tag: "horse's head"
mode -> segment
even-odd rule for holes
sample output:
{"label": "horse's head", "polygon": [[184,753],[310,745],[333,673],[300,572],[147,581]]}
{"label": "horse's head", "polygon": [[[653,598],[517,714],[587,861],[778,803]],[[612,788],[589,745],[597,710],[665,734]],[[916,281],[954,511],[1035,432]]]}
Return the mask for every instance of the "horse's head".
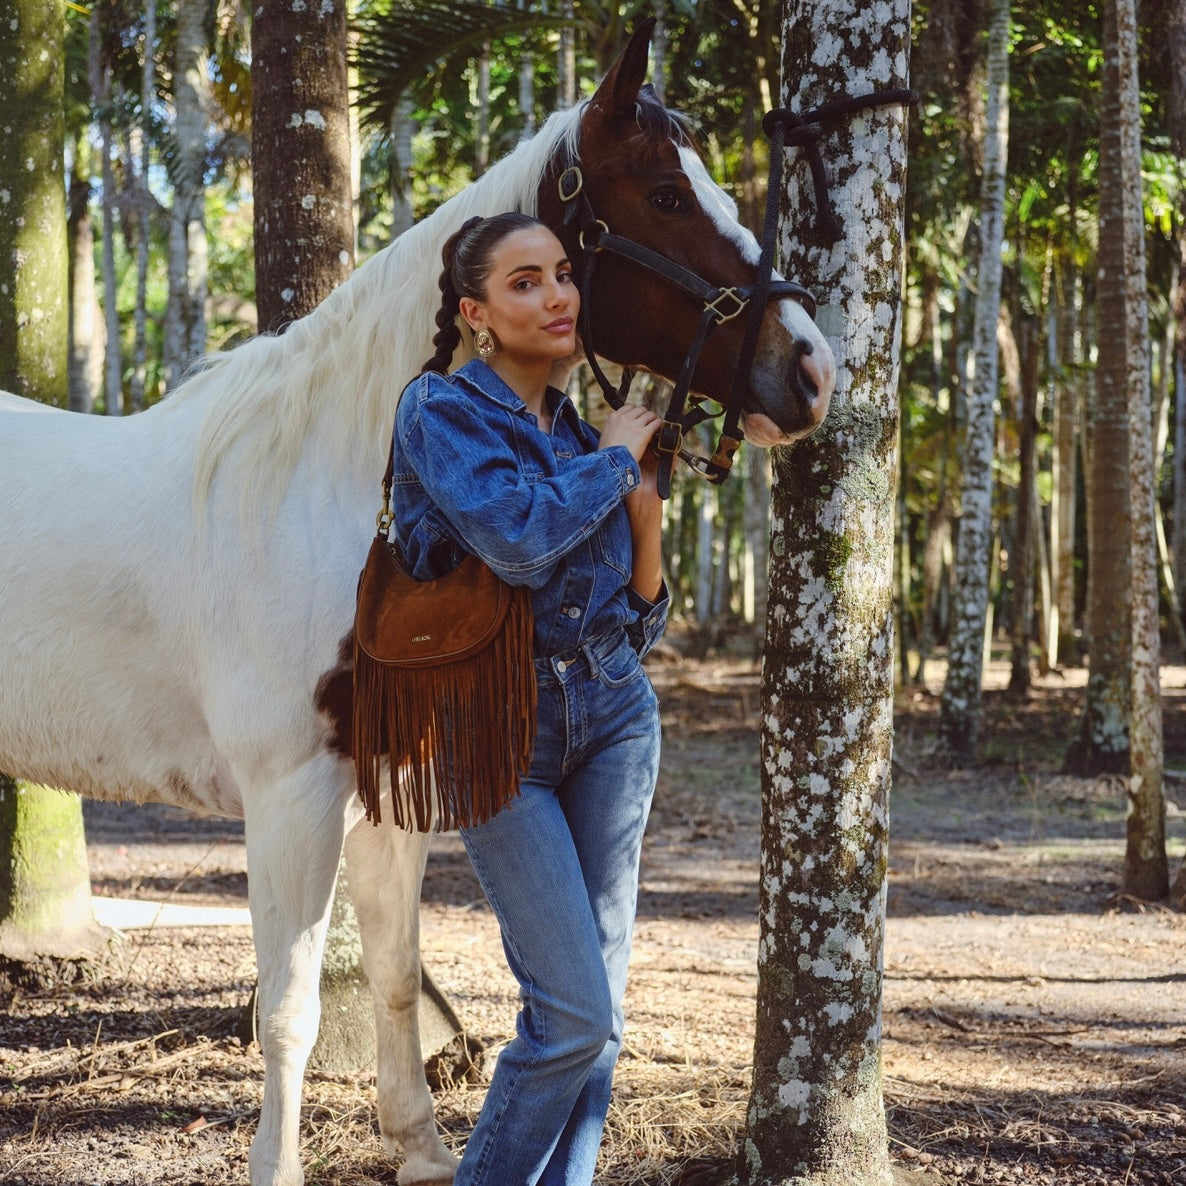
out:
{"label": "horse's head", "polygon": [[[563,160],[545,178],[539,197],[540,216],[558,232],[579,271],[583,254],[571,191],[579,181],[584,205],[609,232],[647,248],[675,265],[684,284],[615,251],[599,253],[590,288],[595,352],[622,365],[651,371],[675,382],[705,317],[705,300],[687,291],[686,276],[699,277],[708,289],[745,288],[756,282],[760,252],[755,238],[738,223],[735,203],[712,181],[688,132],[644,84],[651,22],[642,24],[585,108],[580,127],[579,172],[562,176]],[[741,385],[741,412],[746,440],[763,447],[786,443],[814,432],[826,414],[835,378],[834,355],[811,317],[809,297],[784,295],[768,301],[747,385]],[[731,401],[747,318],[745,314],[712,324],[696,365],[692,390],[727,407]],[[736,313],[736,302],[727,296],[721,303],[721,313]]]}

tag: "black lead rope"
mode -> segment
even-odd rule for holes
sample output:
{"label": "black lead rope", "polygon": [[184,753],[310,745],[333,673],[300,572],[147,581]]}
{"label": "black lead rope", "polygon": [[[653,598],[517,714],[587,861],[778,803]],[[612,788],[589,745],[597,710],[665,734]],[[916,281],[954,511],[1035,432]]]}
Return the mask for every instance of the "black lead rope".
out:
{"label": "black lead rope", "polygon": [[[659,456],[658,486],[661,497],[669,498],[673,463],[677,456],[709,481],[719,485],[727,478],[742,437],[739,428],[742,405],[767,304],[772,299],[797,299],[814,318],[815,300],[807,289],[791,281],[773,279],[785,149],[803,147],[808,159],[814,186],[817,225],[820,235],[829,245],[841,239],[843,231],[832,207],[819,142],[836,122],[868,109],[890,105],[914,105],[920,97],[909,89],[893,89],[856,97],[845,97],[799,115],[783,107],[766,113],[762,127],[771,141],[767,198],[757,279],[747,287],[718,287],[647,247],[612,233],[594,213],[577,160],[558,177],[558,193],[565,206],[564,222],[579,220],[579,241],[583,255],[580,324],[587,360],[607,402],[616,410],[625,403],[635,371],[624,369],[620,386],[615,388],[601,368],[592,343],[592,281],[597,253],[609,251],[656,273],[681,290],[703,301],[703,313],[672,393],[655,445]],[[690,390],[698,357],[712,328],[741,314],[748,306],[749,312],[730,399],[714,454],[709,459],[691,453],[682,446],[686,432],[718,414],[705,411]],[[792,362],[794,366],[810,347],[797,341]],[[694,406],[684,411],[689,398]]]}

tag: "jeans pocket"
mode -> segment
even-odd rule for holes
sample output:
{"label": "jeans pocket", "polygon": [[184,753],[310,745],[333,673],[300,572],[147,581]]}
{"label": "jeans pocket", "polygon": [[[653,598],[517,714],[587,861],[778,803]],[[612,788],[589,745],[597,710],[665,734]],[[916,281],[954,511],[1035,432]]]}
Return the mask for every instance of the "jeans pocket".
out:
{"label": "jeans pocket", "polygon": [[607,688],[622,688],[641,678],[647,678],[640,659],[632,646],[627,642],[623,642],[608,655],[598,661],[596,678]]}

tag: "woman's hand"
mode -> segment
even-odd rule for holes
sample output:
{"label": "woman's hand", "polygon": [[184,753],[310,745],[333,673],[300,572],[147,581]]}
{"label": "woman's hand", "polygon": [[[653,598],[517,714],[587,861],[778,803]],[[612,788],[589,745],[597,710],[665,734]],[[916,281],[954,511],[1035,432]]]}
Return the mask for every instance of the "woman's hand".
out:
{"label": "woman's hand", "polygon": [[626,405],[611,413],[601,433],[599,448],[603,449],[616,445],[625,446],[637,462],[641,463],[647,451],[648,446],[662,424],[661,418],[655,413],[641,406]]}

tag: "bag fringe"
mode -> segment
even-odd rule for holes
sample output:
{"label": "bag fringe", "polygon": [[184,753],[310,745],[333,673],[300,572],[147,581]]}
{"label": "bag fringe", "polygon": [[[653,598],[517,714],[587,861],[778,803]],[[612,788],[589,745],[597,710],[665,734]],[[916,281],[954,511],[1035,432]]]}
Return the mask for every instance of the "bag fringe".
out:
{"label": "bag fringe", "polygon": [[528,590],[516,587],[502,631],[494,642],[470,658],[447,664],[414,668],[384,663],[365,653],[356,641],[354,648],[353,748],[359,788],[368,819],[380,824],[381,769],[387,761],[394,822],[401,828],[423,832],[475,826],[491,818],[518,794],[520,777],[527,773],[535,740],[536,686],[532,654],[533,624]]}

